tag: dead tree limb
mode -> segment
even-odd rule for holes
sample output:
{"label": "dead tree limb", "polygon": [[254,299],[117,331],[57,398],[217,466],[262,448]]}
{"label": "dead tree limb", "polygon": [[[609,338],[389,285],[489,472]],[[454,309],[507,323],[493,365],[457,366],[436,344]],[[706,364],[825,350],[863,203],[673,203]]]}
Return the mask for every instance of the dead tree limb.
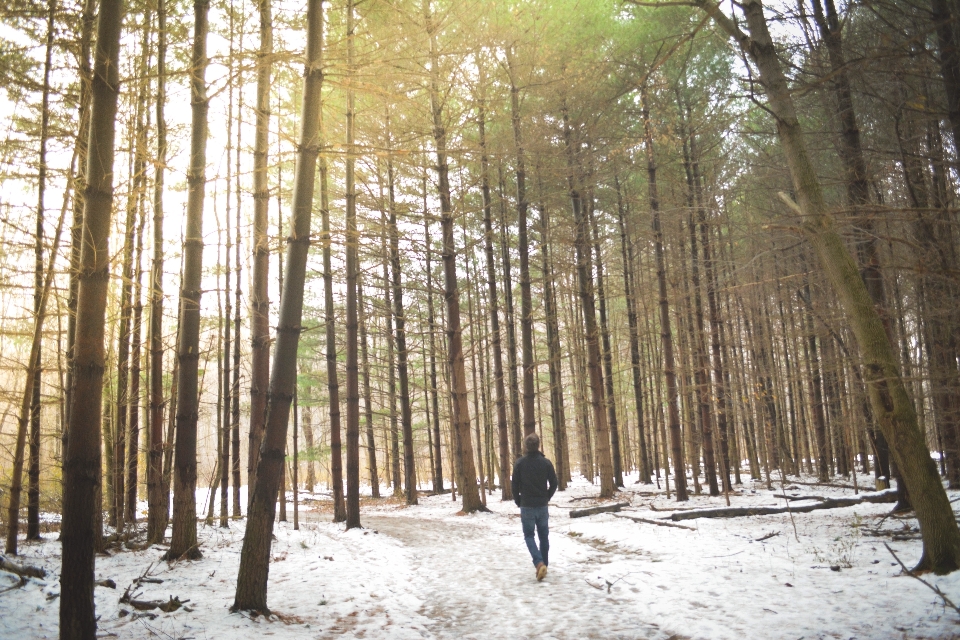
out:
{"label": "dead tree limb", "polygon": [[619,514],[615,514],[616,517],[628,519],[636,522],[650,524],[660,526],[678,528],[692,531],[696,531],[696,529],[692,527],[654,520]]}
{"label": "dead tree limb", "polygon": [[618,512],[621,508],[629,506],[629,503],[625,502],[611,505],[607,505],[592,507],[580,510],[574,510],[570,512],[570,518],[576,518],[609,512]]}
{"label": "dead tree limb", "polygon": [[742,507],[698,510],[671,514],[670,519],[674,521],[702,518],[724,518],[763,515],[781,514],[790,511],[797,513],[805,513],[817,510],[847,507],[866,502],[877,503],[885,503],[896,502],[896,490],[875,494],[868,494],[854,498],[831,498],[815,504],[789,507]]}
{"label": "dead tree limb", "polygon": [[944,604],[960,614],[960,608],[949,599],[938,586],[932,585],[921,578],[913,571],[907,568],[897,555],[887,543],[883,544],[901,567],[904,573],[911,577],[915,578],[937,594],[943,600]]}
{"label": "dead tree limb", "polygon": [[19,565],[3,556],[0,556],[0,569],[16,574],[22,578],[26,577],[43,578],[46,576],[46,572],[43,568],[29,565]]}

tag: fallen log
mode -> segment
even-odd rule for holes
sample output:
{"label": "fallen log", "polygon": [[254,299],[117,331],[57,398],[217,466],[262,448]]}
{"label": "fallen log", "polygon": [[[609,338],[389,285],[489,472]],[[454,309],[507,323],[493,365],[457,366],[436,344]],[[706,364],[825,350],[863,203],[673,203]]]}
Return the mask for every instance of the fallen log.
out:
{"label": "fallen log", "polygon": [[611,505],[605,505],[587,508],[580,510],[574,510],[570,512],[570,518],[576,518],[609,512],[618,512],[621,508],[629,506],[629,503],[625,502]]}
{"label": "fallen log", "polygon": [[665,522],[620,514],[615,514],[615,517],[628,519],[636,522],[668,527],[679,528],[692,531],[696,531],[696,529],[692,527]]}
{"label": "fallen log", "polygon": [[738,507],[698,510],[672,514],[669,519],[675,521],[702,518],[723,518],[790,513],[805,513],[817,510],[847,507],[866,502],[875,503],[889,503],[896,502],[898,492],[894,490],[873,494],[866,494],[853,498],[830,498],[818,503],[808,505],[781,507]]}
{"label": "fallen log", "polygon": [[5,556],[0,556],[0,569],[16,574],[22,578],[26,577],[43,578],[46,576],[46,572],[43,568],[29,565],[19,565],[9,560]]}

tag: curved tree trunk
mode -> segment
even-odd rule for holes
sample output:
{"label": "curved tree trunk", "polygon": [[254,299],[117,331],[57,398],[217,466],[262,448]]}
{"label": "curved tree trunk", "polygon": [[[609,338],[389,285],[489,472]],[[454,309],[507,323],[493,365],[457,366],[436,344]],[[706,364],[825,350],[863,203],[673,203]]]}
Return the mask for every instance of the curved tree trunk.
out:
{"label": "curved tree trunk", "polygon": [[250,505],[238,573],[236,594],[232,610],[254,610],[267,613],[267,583],[276,500],[284,457],[291,402],[296,384],[297,352],[300,337],[307,258],[310,244],[310,225],[318,158],[320,150],[320,112],[321,108],[323,24],[322,4],[321,0],[310,0],[307,15],[307,46],[302,105],[302,117],[295,176],[291,233],[287,241],[285,275],[277,331],[277,341],[272,369],[265,434],[262,443],[253,498]]}
{"label": "curved tree trunk", "polygon": [[960,568],[960,531],[919,427],[915,410],[900,375],[896,355],[889,342],[882,322],[853,259],[835,228],[804,140],[803,133],[759,0],[749,0],[743,5],[750,36],[745,34],[709,0],[698,0],[699,6],[711,15],[719,26],[733,37],[757,66],[773,113],[777,116],[777,129],[793,180],[798,210],[804,215],[803,232],[817,252],[822,265],[839,297],[861,349],[865,377],[875,414],[888,441],[915,508],[923,541],[923,554],[917,566],[943,574]]}

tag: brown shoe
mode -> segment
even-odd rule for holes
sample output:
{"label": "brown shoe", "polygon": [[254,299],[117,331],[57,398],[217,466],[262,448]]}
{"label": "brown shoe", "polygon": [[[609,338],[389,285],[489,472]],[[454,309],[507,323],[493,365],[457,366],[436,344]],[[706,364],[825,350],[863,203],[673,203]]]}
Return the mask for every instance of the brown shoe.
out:
{"label": "brown shoe", "polygon": [[545,576],[546,576],[547,572],[547,566],[541,562],[536,567],[536,577],[538,581],[542,581]]}

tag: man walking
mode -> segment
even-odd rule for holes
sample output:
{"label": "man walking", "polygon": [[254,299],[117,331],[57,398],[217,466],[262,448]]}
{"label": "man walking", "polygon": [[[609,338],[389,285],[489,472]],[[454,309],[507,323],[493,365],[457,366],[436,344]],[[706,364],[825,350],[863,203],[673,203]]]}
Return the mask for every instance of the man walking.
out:
{"label": "man walking", "polygon": [[[541,581],[547,574],[549,544],[548,539],[548,502],[557,490],[558,482],[553,465],[540,450],[540,438],[535,432],[525,436],[524,443],[525,454],[516,462],[512,476],[512,488],[515,502],[521,511],[521,523],[525,541],[535,566],[537,580]],[[535,528],[539,539],[539,549],[534,538]]]}

